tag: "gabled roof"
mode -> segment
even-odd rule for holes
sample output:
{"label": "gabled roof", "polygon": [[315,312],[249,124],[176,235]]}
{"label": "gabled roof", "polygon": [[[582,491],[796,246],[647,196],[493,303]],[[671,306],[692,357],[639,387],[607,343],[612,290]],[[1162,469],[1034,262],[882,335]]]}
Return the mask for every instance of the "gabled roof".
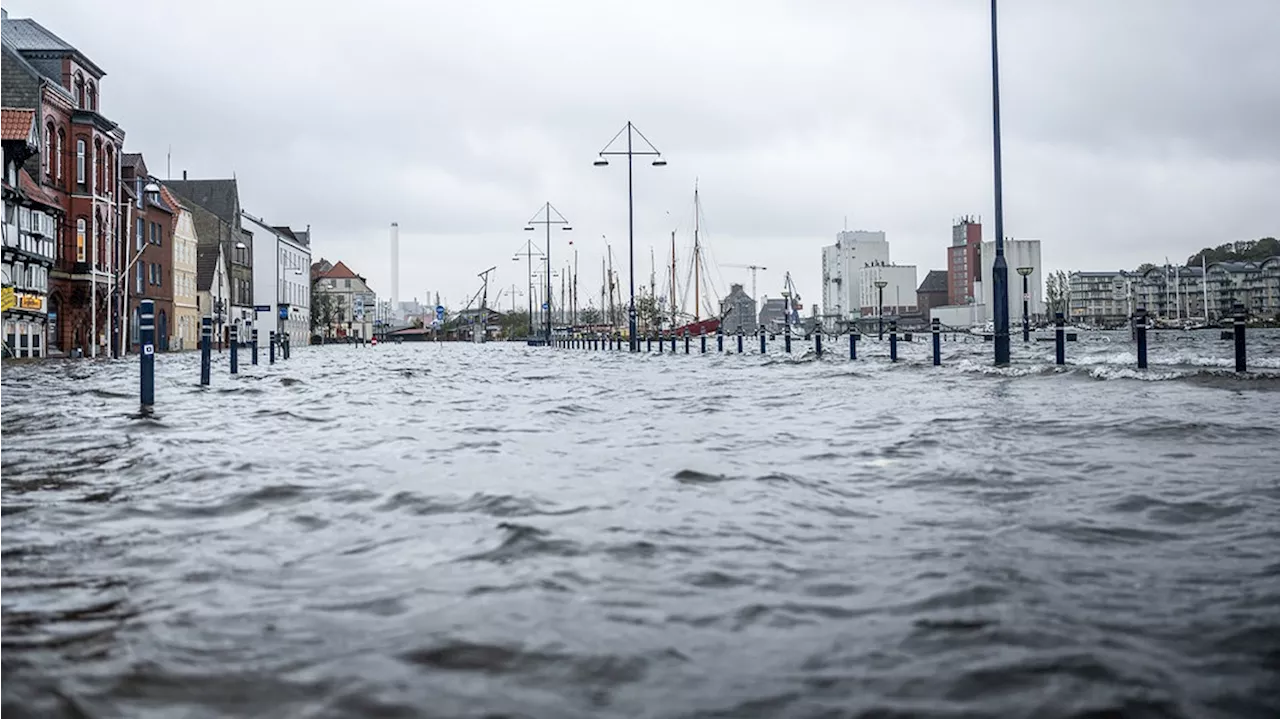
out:
{"label": "gabled roof", "polygon": [[319,276],[332,279],[362,279],[341,261],[335,264],[326,272],[322,272]]}
{"label": "gabled roof", "polygon": [[[180,212],[187,209],[164,183],[160,183],[160,193],[166,204],[173,209],[173,218],[170,224],[170,235],[176,232],[178,220],[179,222]],[[194,223],[192,223],[192,231],[195,233]],[[198,243],[198,234],[195,235]]]}
{"label": "gabled roof", "polygon": [[948,272],[944,270],[930,270],[917,290],[918,293],[937,292],[948,292]]}
{"label": "gabled roof", "polygon": [[197,246],[197,291],[210,291],[221,253],[221,245],[217,243],[211,243],[199,242]]}
{"label": "gabled roof", "polygon": [[30,139],[35,124],[36,116],[34,109],[4,108],[0,111],[0,135],[4,141],[25,141]]}
{"label": "gabled roof", "polygon": [[63,211],[56,198],[32,178],[30,174],[24,169],[19,169],[19,183],[21,192],[30,200],[45,206],[46,210],[52,210],[61,214]]}
{"label": "gabled roof", "polygon": [[172,180],[167,183],[173,191],[182,198],[202,207],[224,221],[234,225],[239,212],[238,191],[236,179],[205,179],[203,180]]}
{"label": "gabled roof", "polygon": [[[33,19],[25,18],[12,19],[5,17],[2,25],[3,41],[21,53],[34,55],[45,54],[75,55],[77,61],[99,78],[105,76],[105,72],[76,48],[42,26]],[[60,83],[61,78],[49,78]]]}
{"label": "gabled roof", "polygon": [[140,170],[143,175],[146,171],[142,153],[122,153],[120,156],[120,164],[122,168],[131,168],[136,170]]}

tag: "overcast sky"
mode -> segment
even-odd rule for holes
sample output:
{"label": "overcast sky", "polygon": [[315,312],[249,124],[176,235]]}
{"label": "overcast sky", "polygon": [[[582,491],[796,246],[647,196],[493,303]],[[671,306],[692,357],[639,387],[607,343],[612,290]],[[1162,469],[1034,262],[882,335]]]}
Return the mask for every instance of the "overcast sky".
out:
{"label": "overcast sky", "polygon": [[[222,0],[210,3],[7,0],[10,17],[33,17],[105,68],[101,108],[127,130],[126,150],[144,153],[150,170],[163,177],[170,146],[173,177],[238,177],[243,207],[273,224],[312,225],[315,255],[344,260],[385,295],[389,291],[388,226],[394,219],[401,227],[401,300],[438,290],[456,307],[480,286],[476,273],[495,265],[494,286],[525,285],[525,264],[511,259],[528,238],[523,225],[548,199],[573,222],[574,232],[554,235],[553,266],[578,249],[581,298],[598,298],[605,236],[625,274],[627,232],[625,163],[593,168],[594,156],[629,119],[668,157],[668,167],[635,166],[636,257],[638,281],[648,283],[651,244],[661,266],[675,228],[682,248],[691,238],[693,185],[699,178],[706,245],[721,264],[762,264],[759,293],[776,296],[789,269],[807,305],[820,298],[820,249],[845,227],[887,231],[893,261],[943,269],[951,224],[959,214],[982,215],[985,238],[993,238],[989,8],[986,0],[676,1],[453,2],[368,0],[346,3]],[[1006,236],[1041,239],[1048,269],[1112,269],[1185,258],[1202,246],[1280,234],[1280,4],[1270,0],[1005,0],[1000,14]],[[714,280],[750,282],[747,270],[721,267]]]}

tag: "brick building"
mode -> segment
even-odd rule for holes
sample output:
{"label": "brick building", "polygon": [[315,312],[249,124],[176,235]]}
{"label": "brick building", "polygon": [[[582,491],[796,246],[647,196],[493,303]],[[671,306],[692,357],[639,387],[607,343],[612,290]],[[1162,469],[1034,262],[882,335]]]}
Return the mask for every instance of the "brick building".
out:
{"label": "brick building", "polygon": [[[166,181],[166,185],[191,212],[195,230],[204,260],[198,263],[197,282],[199,292],[212,292],[215,333],[225,343],[236,337],[242,342],[247,342],[255,315],[253,295],[253,233],[243,227],[237,181],[233,179],[210,179],[188,180],[184,171],[183,179]],[[227,279],[229,290],[227,295],[221,297],[211,258],[217,256],[217,252],[207,249],[214,245],[220,246],[222,271]]]}
{"label": "brick building", "polygon": [[10,19],[4,11],[2,23],[3,56],[2,71],[3,105],[9,107],[35,110],[40,134],[40,152],[26,161],[26,169],[55,202],[62,220],[56,227],[55,260],[49,281],[47,338],[49,354],[63,354],[78,350],[90,356],[109,350],[120,351],[121,285],[115,281],[121,262],[120,152],[125,132],[100,112],[100,82],[106,73],[75,47],[30,19]]}
{"label": "brick building", "polygon": [[969,216],[964,216],[954,225],[952,241],[947,253],[948,300],[946,304],[953,305],[965,305],[975,298],[975,282],[982,281],[981,260],[982,226],[980,222]]}
{"label": "brick building", "polygon": [[150,298],[155,304],[156,350],[168,351],[174,322],[173,249],[171,245],[177,209],[165,201],[158,180],[149,174],[142,155],[137,153],[124,153],[121,159],[121,172],[124,191],[131,201],[133,226],[126,244],[126,261],[120,274],[124,279],[124,293],[127,298],[129,325],[129,346],[136,350],[140,343],[139,322],[140,302]]}
{"label": "brick building", "polygon": [[948,305],[950,292],[948,278],[948,272],[943,270],[930,270],[917,289],[917,304],[920,312],[924,318],[929,319],[931,308]]}

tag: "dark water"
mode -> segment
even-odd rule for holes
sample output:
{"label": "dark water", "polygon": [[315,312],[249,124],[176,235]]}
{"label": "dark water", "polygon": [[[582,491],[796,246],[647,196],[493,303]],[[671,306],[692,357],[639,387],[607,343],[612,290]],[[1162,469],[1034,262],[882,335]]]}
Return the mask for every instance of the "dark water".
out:
{"label": "dark water", "polygon": [[1153,340],[1151,371],[1138,373],[1123,335],[1096,335],[1070,347],[1072,368],[1051,367],[1051,345],[1015,346],[1015,367],[992,370],[983,343],[947,343],[944,368],[928,367],[923,343],[902,347],[907,362],[889,366],[883,347],[862,345],[863,359],[768,356],[639,356],[507,346],[421,345],[300,349],[288,364],[252,367],[231,379],[222,356],[210,390],[199,389],[195,355],[159,357],[157,419],[136,420],[136,361],[5,366],[3,378],[3,715],[8,717],[1276,717],[1280,701],[1280,337],[1254,335],[1255,375],[1229,373],[1230,347],[1207,335],[1168,334]]}

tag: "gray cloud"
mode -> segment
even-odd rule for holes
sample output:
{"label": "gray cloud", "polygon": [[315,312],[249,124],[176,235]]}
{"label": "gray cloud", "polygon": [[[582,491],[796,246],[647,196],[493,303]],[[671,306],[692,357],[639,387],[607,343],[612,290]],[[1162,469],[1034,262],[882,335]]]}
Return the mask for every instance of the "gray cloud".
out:
{"label": "gray cloud", "polygon": [[[348,4],[257,2],[116,4],[14,0],[5,4],[14,16],[33,16],[104,66],[103,109],[128,129],[128,146],[161,175],[172,144],[174,174],[239,177],[244,207],[277,223],[313,224],[317,254],[344,259],[386,290],[387,223],[401,222],[403,288],[439,290],[458,303],[476,288],[475,272],[497,264],[497,285],[524,284],[523,268],[509,257],[526,239],[522,224],[548,198],[576,223],[572,249],[558,236],[556,259],[580,253],[584,298],[595,295],[605,234],[623,265],[626,240],[625,168],[592,168],[592,157],[629,118],[669,156],[669,168],[635,167],[638,271],[647,283],[650,244],[664,251],[673,225],[688,236],[695,176],[702,191],[708,241],[720,262],[766,264],[760,285],[776,293],[788,268],[810,299],[819,296],[819,249],[842,227],[887,230],[895,260],[942,268],[952,218],[980,213],[991,236],[990,80],[986,2],[937,0],[842,2],[383,2]],[[1267,0],[1208,3],[1191,0],[1017,0],[1001,4],[1007,235],[1041,238],[1050,268],[1110,268],[1187,255],[1201,246],[1280,232],[1280,50],[1271,35],[1280,24],[1280,4]],[[747,272],[724,268],[725,280],[748,280]]]}

